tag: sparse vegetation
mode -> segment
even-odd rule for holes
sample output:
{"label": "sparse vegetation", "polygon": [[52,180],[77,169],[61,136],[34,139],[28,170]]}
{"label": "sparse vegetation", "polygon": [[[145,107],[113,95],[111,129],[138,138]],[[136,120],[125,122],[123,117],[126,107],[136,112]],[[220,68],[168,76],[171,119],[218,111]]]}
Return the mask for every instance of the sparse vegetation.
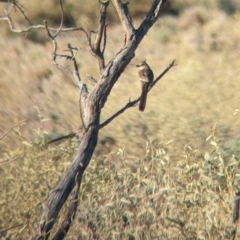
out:
{"label": "sparse vegetation", "polygon": [[[131,98],[138,96],[140,87],[133,64],[146,57],[156,75],[175,57],[178,65],[150,94],[146,111],[143,115],[133,108],[101,132],[98,148],[84,176],[79,210],[76,220],[69,233],[67,239],[223,239],[238,239],[240,235],[237,226],[231,223],[234,192],[238,189],[240,176],[239,169],[239,75],[240,33],[238,29],[240,17],[237,1],[233,11],[227,11],[224,7],[223,1],[184,1],[171,1],[175,14],[164,15],[152,29],[136,53],[136,59],[128,68],[116,85],[109,104],[105,106],[102,121],[108,117]],[[17,122],[23,119],[28,119],[19,125],[0,141],[0,151],[1,161],[12,160],[24,153],[22,157],[10,163],[0,166],[0,239],[27,239],[35,230],[39,215],[50,191],[70,164],[69,160],[75,154],[76,144],[68,141],[45,148],[45,141],[49,139],[51,134],[66,134],[79,125],[78,93],[73,83],[68,81],[65,73],[55,69],[50,63],[51,43],[25,39],[11,35],[6,25],[1,33],[0,44],[0,111],[1,116],[0,129],[0,137]],[[85,47],[84,39],[80,35],[62,36],[61,41],[62,50],[68,41],[83,48],[78,58],[83,78],[88,71],[97,75],[90,55]],[[109,22],[110,37],[107,52],[108,60],[122,43],[120,37],[121,28],[115,23]],[[43,0],[41,13],[38,2],[34,1],[28,4],[22,1],[31,19],[46,13],[45,9],[52,9],[52,3]],[[92,24],[89,20],[91,15],[75,16],[78,7],[74,1],[68,1],[65,11],[72,11],[77,25]],[[96,12],[94,4],[83,4],[82,11]],[[130,10],[134,12],[142,4],[138,0],[135,6],[131,1]],[[134,25],[138,24],[138,9]],[[217,121],[217,127],[211,130]],[[22,23],[17,15],[16,20]],[[6,232],[1,231],[14,227]],[[113,139],[110,142],[103,139]]]}

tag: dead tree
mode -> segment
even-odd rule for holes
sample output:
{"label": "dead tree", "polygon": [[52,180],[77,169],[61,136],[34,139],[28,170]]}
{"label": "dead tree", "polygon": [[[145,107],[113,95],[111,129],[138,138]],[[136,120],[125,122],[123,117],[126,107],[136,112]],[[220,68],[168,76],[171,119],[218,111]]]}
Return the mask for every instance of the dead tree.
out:
{"label": "dead tree", "polygon": [[[83,174],[90,161],[97,143],[99,130],[105,126],[130,107],[134,107],[138,103],[139,98],[133,101],[129,101],[125,106],[104,122],[100,124],[100,114],[114,85],[117,81],[126,67],[135,56],[135,52],[140,43],[148,31],[157,20],[164,5],[167,0],[154,0],[150,9],[145,18],[138,29],[134,28],[133,22],[128,10],[128,3],[124,3],[120,0],[111,0],[116,10],[125,33],[125,39],[123,46],[107,64],[105,63],[104,54],[107,36],[106,27],[107,27],[106,18],[107,10],[110,0],[103,1],[99,0],[101,6],[99,27],[95,35],[94,41],[92,41],[91,34],[86,32],[83,28],[63,28],[63,23],[64,17],[62,3],[60,2],[62,13],[62,21],[59,29],[50,28],[45,20],[44,25],[31,26],[25,29],[15,29],[10,18],[10,13],[6,13],[6,16],[0,17],[0,20],[6,20],[10,28],[13,32],[28,32],[34,29],[45,28],[46,32],[53,43],[53,62],[59,67],[64,68],[57,63],[58,57],[64,57],[73,61],[74,69],[73,71],[65,69],[73,75],[77,82],[80,91],[81,113],[83,125],[80,131],[81,139],[77,153],[70,166],[55,188],[49,195],[47,203],[40,220],[38,229],[32,239],[48,239],[55,222],[61,209],[69,197],[71,197],[71,201],[63,221],[58,229],[52,239],[63,239],[66,235],[75,216],[78,204],[78,199],[79,191]],[[69,32],[72,31],[81,31],[86,37],[89,49],[93,56],[97,59],[101,75],[98,80],[93,79],[89,74],[87,77],[94,86],[91,92],[89,92],[87,86],[82,82],[76,60],[76,49],[69,44],[68,47],[70,54],[63,55],[59,55],[57,51],[57,36],[62,32]],[[148,92],[161,79],[170,68],[174,66],[174,61],[148,86]]]}

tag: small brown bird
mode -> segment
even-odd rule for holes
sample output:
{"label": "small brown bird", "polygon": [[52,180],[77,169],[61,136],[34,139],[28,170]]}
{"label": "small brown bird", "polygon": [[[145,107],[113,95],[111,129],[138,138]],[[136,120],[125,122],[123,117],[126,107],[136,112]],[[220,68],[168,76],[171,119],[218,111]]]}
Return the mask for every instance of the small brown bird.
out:
{"label": "small brown bird", "polygon": [[153,82],[154,76],[153,72],[149,66],[146,62],[147,61],[143,61],[143,62],[135,66],[140,68],[139,73],[140,80],[142,83],[142,90],[140,98],[139,109],[139,111],[144,111],[146,105],[148,89],[150,84]]}

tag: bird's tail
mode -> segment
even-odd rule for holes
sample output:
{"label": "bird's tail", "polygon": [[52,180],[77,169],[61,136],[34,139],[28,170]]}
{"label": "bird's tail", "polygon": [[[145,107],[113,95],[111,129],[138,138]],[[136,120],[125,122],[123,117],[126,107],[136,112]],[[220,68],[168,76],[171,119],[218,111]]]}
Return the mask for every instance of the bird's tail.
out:
{"label": "bird's tail", "polygon": [[140,97],[139,110],[140,111],[144,111],[146,105],[147,97],[148,89],[148,85],[147,83],[143,83],[142,86],[142,92]]}

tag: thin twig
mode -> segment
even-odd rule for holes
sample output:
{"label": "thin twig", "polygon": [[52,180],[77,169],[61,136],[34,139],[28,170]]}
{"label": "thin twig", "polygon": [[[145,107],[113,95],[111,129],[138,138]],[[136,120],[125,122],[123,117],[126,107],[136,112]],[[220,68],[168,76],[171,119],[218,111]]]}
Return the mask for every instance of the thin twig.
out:
{"label": "thin twig", "polygon": [[105,66],[105,63],[102,51],[101,50],[101,45],[102,39],[105,43],[103,44],[106,44],[106,39],[104,39],[105,34],[104,34],[106,26],[106,22],[107,8],[109,4],[109,1],[103,2],[100,1],[101,5],[100,16],[100,21],[98,31],[96,35],[94,43],[92,49],[93,47],[93,52],[96,56],[98,60],[99,64],[100,72],[101,70],[101,73]]}
{"label": "thin twig", "polygon": [[[44,26],[48,36],[52,41],[53,43],[53,60],[54,64],[58,66],[59,68],[59,64],[57,64],[56,60],[57,44],[56,40],[55,40],[57,36],[58,36],[61,31],[63,27],[64,18],[62,2],[63,1],[59,0],[61,9],[61,22],[59,27],[54,35],[52,35],[48,26],[48,25],[47,21],[44,21]],[[62,66],[60,67],[64,69],[64,67]]]}
{"label": "thin twig", "polygon": [[97,84],[97,80],[92,77],[89,73],[86,73],[86,77],[89,82],[94,86]]}
{"label": "thin twig", "polygon": [[32,24],[29,19],[26,15],[23,9],[23,5],[20,4],[19,1],[15,0],[0,0],[0,2],[7,2],[12,4],[13,6],[12,8],[9,12],[8,14],[5,9],[5,14],[8,15],[11,13],[12,9],[13,9],[17,8],[21,13],[29,24],[32,25]]}
{"label": "thin twig", "polygon": [[24,224],[18,224],[20,225],[16,225],[8,228],[0,231],[0,235],[14,228],[20,227],[26,225]]}
{"label": "thin twig", "polygon": [[100,51],[100,48],[103,34],[105,26],[106,16],[107,13],[106,10],[109,3],[109,1],[105,2],[107,3],[101,3],[100,18],[99,28],[95,38],[94,44],[93,46],[96,51]]}
{"label": "thin twig", "polygon": [[79,105],[80,115],[82,123],[83,126],[86,131],[86,129],[85,122],[83,117],[82,106],[82,100],[81,102],[83,89],[82,86],[83,86],[80,76],[78,67],[77,62],[75,57],[76,55],[74,54],[72,46],[69,43],[68,45],[69,51],[71,52],[72,56],[72,60],[74,64],[75,75],[77,79],[80,92],[79,101]]}
{"label": "thin twig", "polygon": [[21,155],[11,160],[0,161],[0,166],[4,165],[9,164],[17,160],[23,156],[25,155],[23,154],[21,154]]}
{"label": "thin twig", "polygon": [[177,64],[175,64],[175,60],[173,60],[171,64],[157,77],[149,87],[148,91],[150,91],[157,82],[169,71],[172,67],[177,66]]}
{"label": "thin twig", "polygon": [[104,122],[101,125],[100,123],[99,129],[103,128],[104,127],[108,124],[118,116],[124,112],[126,110],[131,107],[135,106],[138,102],[141,99],[139,98],[133,101],[130,101],[121,109],[117,112]]}
{"label": "thin twig", "polygon": [[163,7],[167,0],[155,0],[151,8],[143,22],[142,22],[140,26],[137,30],[138,34],[138,38],[141,39],[145,36],[146,32],[145,30],[147,26],[150,27],[155,23],[159,16],[161,11],[160,11]]}
{"label": "thin twig", "polygon": [[54,39],[58,36],[61,31],[63,27],[64,18],[64,14],[63,9],[62,0],[59,0],[60,4],[61,12],[61,22],[59,27],[56,33],[53,37]]}
{"label": "thin twig", "polygon": [[126,39],[126,44],[131,38],[131,37],[135,32],[135,30],[132,23],[132,19],[128,17],[131,15],[128,12],[128,8],[126,2],[124,5],[121,0],[113,0],[113,3],[116,9],[120,20],[122,24],[125,31]]}
{"label": "thin twig", "polygon": [[106,42],[107,38],[107,27],[108,23],[107,23],[104,28],[103,37],[103,43],[102,50],[102,54],[103,56],[106,48],[106,44],[107,40]]}
{"label": "thin twig", "polygon": [[22,120],[14,125],[4,134],[2,136],[0,139],[1,140],[11,131],[17,126],[23,122],[27,121],[27,119],[23,119],[25,120]]}

